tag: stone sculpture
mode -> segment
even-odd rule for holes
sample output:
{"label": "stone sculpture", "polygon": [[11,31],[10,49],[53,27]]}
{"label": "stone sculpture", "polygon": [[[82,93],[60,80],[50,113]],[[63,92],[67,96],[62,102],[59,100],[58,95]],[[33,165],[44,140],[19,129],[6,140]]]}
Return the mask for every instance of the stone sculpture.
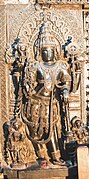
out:
{"label": "stone sculpture", "polygon": [[[15,89],[14,91],[15,101],[14,116],[7,125],[8,132],[8,136],[6,142],[7,149],[7,153],[9,153],[9,157],[14,167],[25,164],[25,166],[31,161],[29,156],[23,155],[23,147],[25,154],[30,152],[35,155],[34,160],[37,160],[40,166],[44,167],[43,163],[44,163],[47,168],[50,162],[54,165],[65,166],[66,164],[63,160],[68,160],[68,156],[66,156],[66,150],[67,150],[70,160],[69,164],[73,165],[76,161],[76,154],[75,150],[76,146],[76,141],[79,142],[81,138],[81,142],[87,141],[86,137],[89,134],[82,129],[77,124],[77,117],[74,116],[76,125],[71,118],[70,120],[69,103],[69,96],[77,91],[79,86],[81,73],[81,66],[79,61],[77,57],[77,51],[76,47],[72,44],[68,51],[66,48],[71,42],[72,38],[68,37],[67,41],[62,47],[63,51],[60,55],[61,48],[60,43],[53,34],[49,32],[50,22],[45,18],[39,29],[38,35],[34,42],[33,47],[34,59],[31,59],[29,55],[29,47],[23,45],[18,37],[12,45],[12,53],[11,50],[7,52],[7,58],[10,52],[14,58],[14,62],[12,60],[10,69],[12,76],[12,81]],[[26,140],[30,141],[28,149],[24,148],[25,144],[27,147]],[[20,122],[22,127],[18,126]],[[80,136],[82,134],[82,139]],[[8,164],[8,158],[7,161]]]}

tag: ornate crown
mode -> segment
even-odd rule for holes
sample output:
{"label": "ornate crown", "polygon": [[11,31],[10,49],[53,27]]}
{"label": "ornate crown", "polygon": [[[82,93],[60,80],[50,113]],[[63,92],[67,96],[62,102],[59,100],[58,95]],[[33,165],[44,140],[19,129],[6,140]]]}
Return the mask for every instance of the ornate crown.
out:
{"label": "ornate crown", "polygon": [[47,47],[51,47],[49,46],[54,47],[55,47],[56,43],[55,39],[51,33],[51,29],[50,29],[52,24],[49,22],[45,22],[47,23],[43,23],[40,29],[40,48]]}
{"label": "ornate crown", "polygon": [[36,39],[35,44],[36,47],[39,47],[39,50],[41,50],[41,48],[46,47],[55,47],[56,45],[56,41],[52,34],[51,33],[52,26],[51,28],[52,25],[51,22],[47,21],[45,22],[41,25],[41,26],[39,30],[38,38]]}

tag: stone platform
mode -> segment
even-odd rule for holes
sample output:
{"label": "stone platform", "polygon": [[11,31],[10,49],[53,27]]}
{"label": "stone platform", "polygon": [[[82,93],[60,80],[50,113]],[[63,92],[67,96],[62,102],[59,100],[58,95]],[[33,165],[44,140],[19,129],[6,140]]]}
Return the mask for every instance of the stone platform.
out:
{"label": "stone platform", "polygon": [[68,175],[68,168],[66,167],[62,167],[64,168],[45,169],[29,170],[28,169],[22,170],[6,169],[4,169],[3,174],[4,174],[4,178],[13,179],[66,179],[66,178]]}

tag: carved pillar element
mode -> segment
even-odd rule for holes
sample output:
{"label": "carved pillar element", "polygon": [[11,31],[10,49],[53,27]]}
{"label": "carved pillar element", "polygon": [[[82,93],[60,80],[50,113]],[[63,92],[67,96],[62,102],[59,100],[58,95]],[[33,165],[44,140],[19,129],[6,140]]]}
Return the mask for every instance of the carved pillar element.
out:
{"label": "carved pillar element", "polygon": [[89,10],[86,9],[84,12],[84,28],[85,36],[86,50],[86,51],[89,56]]}
{"label": "carved pillar element", "polygon": [[81,117],[84,123],[86,123],[86,60],[82,60],[84,61],[81,61],[81,71],[82,69],[81,78],[80,91],[81,97]]}
{"label": "carved pillar element", "polygon": [[84,147],[79,147],[77,150],[78,165],[78,179],[87,179],[89,176],[89,152],[88,147],[82,146]]}
{"label": "carved pillar element", "polygon": [[80,57],[81,65],[81,79],[80,88],[80,92],[81,96],[80,94],[81,108],[81,118],[85,125],[86,123],[87,125],[88,121],[89,106],[89,84],[88,86],[89,82],[89,61],[87,55],[82,56],[84,57]]}
{"label": "carved pillar element", "polygon": [[[2,5],[0,3],[0,161],[2,160],[3,144],[3,124],[7,119],[7,95],[8,97],[7,93],[8,89],[7,91],[7,87],[6,83],[7,84],[6,80],[7,76],[6,72],[7,70],[6,71],[7,67],[5,61],[5,57],[6,41],[6,9],[5,5]],[[3,4],[4,2],[5,1],[1,1],[2,3]]]}
{"label": "carved pillar element", "polygon": [[86,108],[85,111],[86,109],[86,117],[88,125],[89,125],[89,4],[86,4],[84,7],[84,33],[85,45],[85,49],[87,57],[86,63],[85,66],[86,77],[83,78],[87,78],[85,80],[86,85],[85,83],[85,87],[86,91],[84,92],[86,96],[86,106],[85,104]]}

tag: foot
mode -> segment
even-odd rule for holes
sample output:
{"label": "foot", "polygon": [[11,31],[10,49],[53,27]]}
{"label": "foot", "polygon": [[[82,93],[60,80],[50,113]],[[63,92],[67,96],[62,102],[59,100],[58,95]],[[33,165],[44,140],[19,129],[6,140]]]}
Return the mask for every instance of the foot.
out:
{"label": "foot", "polygon": [[55,160],[54,159],[53,164],[62,166],[66,166],[66,164],[64,160],[60,159],[59,160]]}

